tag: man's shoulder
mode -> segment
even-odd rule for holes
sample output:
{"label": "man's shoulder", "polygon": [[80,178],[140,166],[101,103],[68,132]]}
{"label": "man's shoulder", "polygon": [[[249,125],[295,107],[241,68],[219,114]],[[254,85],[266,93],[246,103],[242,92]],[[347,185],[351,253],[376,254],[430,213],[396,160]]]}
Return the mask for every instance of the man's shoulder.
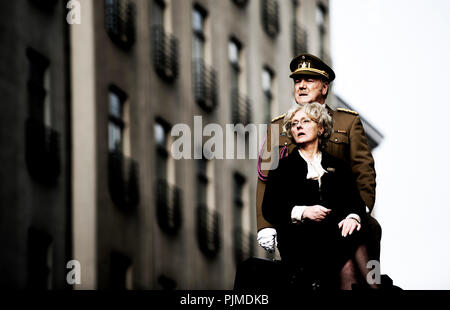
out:
{"label": "man's shoulder", "polygon": [[343,108],[337,108],[336,111],[339,112],[347,114],[354,115],[358,116],[359,114],[358,112],[351,110]]}
{"label": "man's shoulder", "polygon": [[354,120],[354,119],[359,117],[359,113],[355,111],[347,109],[342,108],[338,108],[334,111],[333,116],[334,119],[343,120]]}
{"label": "man's shoulder", "polygon": [[271,123],[279,123],[283,121],[285,116],[286,116],[286,113],[279,115],[275,117],[271,120]]}
{"label": "man's shoulder", "polygon": [[359,113],[355,111],[350,110],[348,109],[338,108],[333,112],[334,126],[336,128],[347,128],[351,127],[354,122],[359,118]]}

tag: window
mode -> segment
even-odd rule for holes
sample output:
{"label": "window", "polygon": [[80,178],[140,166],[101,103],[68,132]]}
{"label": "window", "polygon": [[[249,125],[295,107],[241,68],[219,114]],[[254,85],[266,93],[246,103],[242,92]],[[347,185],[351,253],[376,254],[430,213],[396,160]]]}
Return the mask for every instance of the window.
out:
{"label": "window", "polygon": [[51,289],[52,267],[53,267],[52,256],[52,239],[49,234],[42,230],[32,227],[28,229],[27,252],[28,274],[28,288],[33,289]]}
{"label": "window", "polygon": [[49,127],[51,123],[50,89],[50,85],[49,60],[44,56],[32,48],[28,48],[26,52],[29,63],[28,93],[28,102],[29,114],[31,118],[44,124]]}
{"label": "window", "polygon": [[153,1],[152,16],[152,21],[153,25],[157,25],[164,26],[164,19],[165,1],[163,0],[155,0]]}
{"label": "window", "polygon": [[264,102],[264,121],[265,123],[269,123],[271,119],[272,112],[272,105],[273,97],[274,97],[272,88],[273,80],[273,71],[269,69],[267,67],[263,69],[262,74],[262,86]]}
{"label": "window", "polygon": [[139,190],[138,163],[130,158],[131,154],[129,120],[129,105],[127,101],[128,97],[125,92],[112,84],[108,91],[108,182],[109,192],[112,200],[118,208],[127,213],[134,211],[140,200]]}
{"label": "window", "polygon": [[239,85],[240,73],[241,69],[240,62],[241,44],[235,39],[232,39],[229,41],[228,48],[228,52],[229,56],[231,77],[230,80],[231,89],[238,92],[239,90]]}
{"label": "window", "polygon": [[28,115],[25,125],[25,158],[29,174],[37,181],[49,185],[56,182],[61,170],[60,161],[60,145],[59,141],[60,137],[59,133],[51,127],[52,123],[51,102],[50,63],[47,58],[32,48],[27,48],[26,53],[29,64],[28,68],[27,93]]}
{"label": "window", "polygon": [[274,38],[278,35],[279,31],[279,9],[277,0],[262,0],[261,4],[262,14],[262,22],[263,28],[266,33],[269,37]]}
{"label": "window", "polygon": [[170,19],[170,14],[168,14],[171,4],[171,0],[154,0],[152,8],[152,23],[151,28],[153,44],[152,46],[153,50],[153,62],[156,73],[165,81],[169,83],[173,82],[176,78],[178,74],[178,41],[173,34],[170,33],[171,26]]}
{"label": "window", "polygon": [[168,143],[167,134],[167,128],[166,124],[162,123],[160,120],[155,123],[154,129],[156,149],[156,174],[158,179],[167,181],[168,175],[167,177],[168,160],[169,154],[167,150]]}
{"label": "window", "polygon": [[109,151],[114,152],[127,153],[128,140],[125,134],[126,131],[127,115],[128,117],[125,102],[127,98],[126,94],[115,86],[110,86],[108,95],[109,113],[109,119],[108,130],[109,144],[108,142]]}
{"label": "window", "polygon": [[316,22],[319,28],[319,29],[323,29],[325,26],[325,9],[322,5],[318,5],[316,9]]}
{"label": "window", "polygon": [[111,288],[116,289],[129,290],[133,289],[133,277],[132,279],[133,273],[132,262],[130,258],[123,254],[118,252],[112,251],[110,258],[110,284]]}
{"label": "window", "polygon": [[[212,210],[214,209],[216,204],[215,200],[214,177],[215,179],[214,170],[214,160],[209,160],[204,157],[200,159],[196,159],[195,162],[196,166],[197,188],[197,204],[206,206]],[[208,156],[212,155],[205,150],[205,156],[210,157]]]}
{"label": "window", "polygon": [[199,159],[201,160],[196,160],[197,166],[197,198],[198,204],[202,205],[207,206],[207,199],[208,181],[209,183],[207,172],[208,160],[204,159]]}
{"label": "window", "polygon": [[241,246],[241,241],[243,221],[244,204],[243,197],[244,188],[245,182],[245,177],[236,172],[233,177],[233,206],[234,204],[233,213],[234,214],[233,218],[235,237],[235,250],[236,248],[239,252],[242,245]]}
{"label": "window", "polygon": [[192,44],[192,54],[193,66],[192,70],[193,78],[193,91],[195,100],[205,111],[210,112],[217,106],[217,94],[216,73],[207,63],[208,56],[206,46],[207,40],[206,21],[208,12],[198,5],[194,5],[192,13],[192,29],[193,33]]}
{"label": "window", "polygon": [[194,59],[203,59],[204,61],[205,55],[205,42],[206,38],[205,33],[205,27],[206,11],[198,6],[194,6],[192,17],[193,42],[193,52],[192,54]]}
{"label": "window", "polygon": [[197,178],[197,237],[200,249],[207,257],[212,258],[217,254],[221,246],[220,229],[220,216],[217,210],[214,209],[215,204],[214,197],[213,166],[211,161],[204,159],[196,160]]}
{"label": "window", "polygon": [[240,44],[237,40],[233,39],[231,39],[229,43],[228,49],[229,53],[229,59],[230,63],[235,65],[239,67],[239,58],[240,48]]}
{"label": "window", "polygon": [[301,25],[300,20],[301,13],[300,8],[300,4],[298,0],[292,0],[293,6],[292,14],[293,12],[292,25],[292,37],[293,51],[293,55],[295,56],[301,53],[307,52],[307,33],[303,26]]}
{"label": "window", "polygon": [[233,211],[234,215],[233,220],[234,225],[233,230],[233,242],[235,261],[238,263],[252,255],[254,246],[253,243],[254,236],[248,233],[250,221],[248,210],[248,202],[246,199],[247,190],[246,189],[246,181],[245,177],[238,173],[235,173],[233,180],[233,205],[234,203]]}
{"label": "window", "polygon": [[112,41],[125,50],[131,48],[135,41],[135,4],[129,0],[105,0],[105,24],[106,30]]}
{"label": "window", "polygon": [[320,57],[326,61],[325,59],[327,58],[324,45],[325,45],[326,29],[326,9],[323,5],[319,4],[316,8],[316,22],[319,32],[319,49]]}
{"label": "window", "polygon": [[234,174],[233,191],[233,198],[234,196],[233,203],[234,201],[235,218],[234,222],[239,224],[240,226],[242,223],[242,210],[244,206],[243,195],[243,190],[246,180],[245,182],[245,177],[237,173]]}
{"label": "window", "polygon": [[123,144],[123,130],[124,126],[123,115],[123,104],[118,95],[114,92],[110,92],[109,95],[109,151],[118,151],[122,152]]}
{"label": "window", "polygon": [[228,45],[228,55],[230,66],[230,89],[232,122],[235,124],[241,124],[246,125],[251,122],[251,105],[249,99],[245,95],[245,84],[243,81],[244,68],[243,57],[243,49],[241,44],[236,38],[231,38]]}
{"label": "window", "polygon": [[156,182],[156,207],[158,223],[161,229],[168,234],[173,235],[177,233],[181,225],[182,218],[181,209],[181,190],[175,186],[175,163],[168,150],[172,137],[168,134],[170,126],[161,119],[157,119],[154,126],[154,134],[156,149],[156,165],[155,169],[157,178]]}

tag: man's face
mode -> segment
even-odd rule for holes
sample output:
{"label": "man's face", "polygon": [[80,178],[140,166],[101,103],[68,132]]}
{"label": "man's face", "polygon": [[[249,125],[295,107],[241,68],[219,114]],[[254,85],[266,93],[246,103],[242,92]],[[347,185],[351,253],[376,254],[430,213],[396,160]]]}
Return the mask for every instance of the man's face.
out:
{"label": "man's face", "polygon": [[323,81],[322,79],[309,76],[299,76],[294,78],[294,98],[297,103],[302,105],[306,103],[317,102],[323,104],[325,101],[325,96],[328,90],[328,83]]}

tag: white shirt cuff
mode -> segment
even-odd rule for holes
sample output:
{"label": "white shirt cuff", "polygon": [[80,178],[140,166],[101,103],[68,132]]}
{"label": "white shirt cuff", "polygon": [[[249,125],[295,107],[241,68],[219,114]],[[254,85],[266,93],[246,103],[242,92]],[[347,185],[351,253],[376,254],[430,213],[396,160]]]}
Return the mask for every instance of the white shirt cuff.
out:
{"label": "white shirt cuff", "polygon": [[292,223],[296,223],[303,222],[302,216],[304,211],[305,211],[306,207],[307,206],[295,206],[292,208],[291,215],[291,219]]}
{"label": "white shirt cuff", "polygon": [[347,219],[352,218],[358,221],[358,223],[361,223],[361,219],[359,215],[354,213],[349,214],[346,218]]}
{"label": "white shirt cuff", "polygon": [[265,238],[269,238],[274,236],[275,234],[276,236],[276,231],[275,229],[270,227],[266,227],[266,228],[261,229],[258,233],[257,239]]}

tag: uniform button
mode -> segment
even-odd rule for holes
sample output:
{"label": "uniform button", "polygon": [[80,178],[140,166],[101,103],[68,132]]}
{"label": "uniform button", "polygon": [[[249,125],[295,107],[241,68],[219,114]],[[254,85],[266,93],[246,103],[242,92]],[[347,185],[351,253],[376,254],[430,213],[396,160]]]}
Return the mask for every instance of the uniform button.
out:
{"label": "uniform button", "polygon": [[284,144],[286,147],[287,143],[287,142],[285,142]]}

